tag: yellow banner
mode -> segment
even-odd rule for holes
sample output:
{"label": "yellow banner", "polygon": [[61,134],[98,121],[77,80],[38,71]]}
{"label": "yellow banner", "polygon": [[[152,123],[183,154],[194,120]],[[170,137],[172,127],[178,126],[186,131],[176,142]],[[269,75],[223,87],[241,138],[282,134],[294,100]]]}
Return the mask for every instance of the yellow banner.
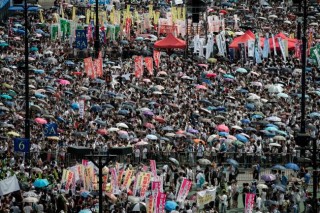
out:
{"label": "yellow banner", "polygon": [[148,197],[150,198],[149,199],[147,203],[147,213],[153,213],[154,211],[154,199],[152,195]]}
{"label": "yellow banner", "polygon": [[149,18],[152,19],[153,19],[153,13],[154,15],[153,10],[153,5],[149,4],[151,5],[148,5],[149,9]]}
{"label": "yellow banner", "polygon": [[130,5],[127,5],[125,16],[125,17],[124,21],[126,18],[131,18],[130,7]]}
{"label": "yellow banner", "polygon": [[61,181],[64,182],[67,180],[67,176],[68,170],[64,169],[63,168],[62,179]]}
{"label": "yellow banner", "polygon": [[177,7],[177,18],[178,20],[182,20],[182,13],[181,15],[182,11],[182,8],[181,7]]}
{"label": "yellow banner", "polygon": [[60,6],[60,9],[61,7],[60,12],[62,14],[60,14],[63,19],[64,19],[64,9],[62,3]]}
{"label": "yellow banner", "polygon": [[43,18],[42,10],[39,10],[39,15],[41,24],[42,23],[44,23],[44,16]]}
{"label": "yellow banner", "polygon": [[113,25],[115,22],[115,12],[113,7],[110,13],[110,23]]}
{"label": "yellow banner", "polygon": [[177,17],[177,12],[176,7],[172,7],[171,10],[172,18],[172,22],[175,23],[176,23]]}
{"label": "yellow banner", "polygon": [[186,7],[183,7],[182,16],[182,20],[186,20]]}
{"label": "yellow banner", "polygon": [[76,18],[76,9],[78,8],[74,7],[72,9],[72,20],[74,21]]}
{"label": "yellow banner", "polygon": [[157,25],[159,21],[160,13],[161,12],[155,12],[154,17],[154,24],[156,24]]}
{"label": "yellow banner", "polygon": [[87,9],[86,12],[86,24],[89,24],[90,23],[91,13],[90,9]]}

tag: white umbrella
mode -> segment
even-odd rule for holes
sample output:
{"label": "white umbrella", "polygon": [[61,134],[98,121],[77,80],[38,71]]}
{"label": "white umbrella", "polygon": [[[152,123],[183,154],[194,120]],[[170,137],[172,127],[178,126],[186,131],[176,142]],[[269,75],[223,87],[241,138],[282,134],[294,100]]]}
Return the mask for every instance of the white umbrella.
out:
{"label": "white umbrella", "polygon": [[283,22],[286,24],[287,24],[291,25],[292,23],[293,22],[287,20]]}
{"label": "white umbrella", "polygon": [[150,134],[145,137],[151,140],[156,140],[159,138],[155,135]]}
{"label": "white umbrella", "polygon": [[287,139],[285,137],[280,135],[277,135],[272,139],[280,141],[284,141]]}
{"label": "white umbrella", "polygon": [[258,183],[257,188],[262,189],[268,189],[268,186],[265,184],[259,184]]}
{"label": "white umbrella", "polygon": [[141,146],[148,145],[148,142],[141,140],[143,141],[140,141],[134,145],[138,146]]}
{"label": "white umbrella", "polygon": [[251,85],[255,86],[262,87],[262,83],[260,82],[251,82]]}
{"label": "white umbrella", "polygon": [[249,93],[248,98],[246,99],[251,100],[259,100],[260,98],[261,97],[253,93]]}
{"label": "white umbrella", "polygon": [[114,127],[109,128],[107,131],[110,132],[114,132],[119,131],[119,129]]}
{"label": "white umbrella", "polygon": [[278,16],[273,14],[268,16],[270,17],[268,18],[278,18]]}
{"label": "white umbrella", "polygon": [[140,203],[136,203],[133,207],[131,211],[134,212],[142,212],[146,210],[146,204],[143,202],[138,202]]}
{"label": "white umbrella", "polygon": [[24,192],[22,196],[25,197],[35,197],[35,198],[39,196],[33,191],[27,191],[29,192]]}
{"label": "white umbrella", "polygon": [[210,135],[207,140],[207,142],[210,142],[214,140],[215,139],[219,138],[219,136],[215,134],[211,135]]}
{"label": "white umbrella", "polygon": [[276,116],[269,116],[271,117],[267,117],[266,120],[268,121],[277,122],[281,122],[281,118],[280,118]]}
{"label": "white umbrella", "polygon": [[138,111],[143,111],[141,112],[148,111],[152,111],[152,110],[146,107],[138,109]]}
{"label": "white umbrella", "polygon": [[283,87],[282,89],[281,85],[272,85],[268,88],[268,92],[271,93],[279,93],[283,92]]}
{"label": "white umbrella", "polygon": [[200,165],[210,165],[211,163],[211,161],[207,159],[203,158],[201,159],[199,159],[198,162]]}
{"label": "white umbrella", "polygon": [[231,127],[233,129],[240,130],[244,129],[241,127],[236,125]]}
{"label": "white umbrella", "polygon": [[124,123],[118,123],[115,125],[119,128],[120,127],[128,129],[129,127]]}
{"label": "white umbrella", "polygon": [[278,92],[277,97],[282,98],[287,98],[290,96],[288,94],[284,93],[279,93]]}
{"label": "white umbrella", "polygon": [[28,203],[35,203],[39,201],[38,198],[32,197],[27,197],[23,199],[23,202]]}
{"label": "white umbrella", "polygon": [[174,158],[170,157],[169,160],[171,162],[175,164],[175,165],[179,165],[179,161]]}
{"label": "white umbrella", "polygon": [[281,145],[277,143],[270,143],[269,146],[281,147]]}

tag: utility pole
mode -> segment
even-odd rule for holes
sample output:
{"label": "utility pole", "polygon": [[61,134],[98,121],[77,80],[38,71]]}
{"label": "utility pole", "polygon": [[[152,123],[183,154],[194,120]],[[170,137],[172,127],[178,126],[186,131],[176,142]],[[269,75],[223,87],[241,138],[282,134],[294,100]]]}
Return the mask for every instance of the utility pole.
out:
{"label": "utility pole", "polygon": [[[25,137],[26,139],[30,139],[30,113],[29,94],[29,56],[28,37],[28,5],[27,0],[25,0],[24,3],[24,14],[25,28],[24,26],[25,32],[24,36],[25,42],[25,48],[24,52],[25,58],[24,64],[25,78],[25,127]],[[28,150],[28,152],[29,154],[30,150]],[[30,145],[29,148],[30,149]]]}
{"label": "utility pole", "polygon": [[99,0],[96,0],[95,11],[96,18],[95,27],[95,39],[94,43],[95,51],[95,58],[98,58],[99,54],[100,45],[99,34]]}

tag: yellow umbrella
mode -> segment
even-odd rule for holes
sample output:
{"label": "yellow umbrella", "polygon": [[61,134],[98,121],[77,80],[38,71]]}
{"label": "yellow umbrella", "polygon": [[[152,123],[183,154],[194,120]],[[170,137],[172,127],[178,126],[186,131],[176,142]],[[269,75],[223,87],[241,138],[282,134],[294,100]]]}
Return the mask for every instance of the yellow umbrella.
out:
{"label": "yellow umbrella", "polygon": [[209,58],[208,61],[210,63],[216,63],[217,61],[217,59],[215,58]]}
{"label": "yellow umbrella", "polygon": [[20,135],[19,133],[12,131],[8,132],[7,131],[7,135],[17,137],[21,136]]}
{"label": "yellow umbrella", "polygon": [[6,88],[13,89],[13,86],[6,83],[3,83],[2,86]]}
{"label": "yellow umbrella", "polygon": [[50,136],[46,138],[49,140],[53,140],[57,141],[61,139],[57,136]]}
{"label": "yellow umbrella", "polygon": [[231,31],[227,31],[227,32],[230,36],[234,36],[235,34],[235,32]]}

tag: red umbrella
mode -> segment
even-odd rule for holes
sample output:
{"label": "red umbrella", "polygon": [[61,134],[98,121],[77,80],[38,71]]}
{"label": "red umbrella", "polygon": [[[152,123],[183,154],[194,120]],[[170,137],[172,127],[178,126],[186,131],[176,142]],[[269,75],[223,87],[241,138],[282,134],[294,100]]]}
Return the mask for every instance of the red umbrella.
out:
{"label": "red umbrella", "polygon": [[97,133],[101,135],[105,135],[108,134],[107,130],[105,129],[99,129],[98,128]]}
{"label": "red umbrella", "polygon": [[214,78],[218,75],[215,73],[207,73],[206,76],[208,78]]}
{"label": "red umbrella", "polygon": [[220,10],[220,12],[218,13],[225,15],[227,14],[227,11],[225,10]]}
{"label": "red umbrella", "polygon": [[81,76],[82,74],[82,72],[73,72],[73,75]]}
{"label": "red umbrella", "polygon": [[45,119],[41,118],[36,118],[34,121],[39,124],[47,124],[48,123]]}
{"label": "red umbrella", "polygon": [[218,131],[223,132],[229,132],[229,128],[224,124],[220,124],[222,125],[219,125],[216,127]]}
{"label": "red umbrella", "polygon": [[155,120],[159,122],[160,123],[165,123],[166,122],[165,119],[160,116],[155,116],[154,119]]}
{"label": "red umbrella", "polygon": [[146,123],[145,122],[144,127],[151,129],[154,129],[156,127],[152,124],[150,123]]}

